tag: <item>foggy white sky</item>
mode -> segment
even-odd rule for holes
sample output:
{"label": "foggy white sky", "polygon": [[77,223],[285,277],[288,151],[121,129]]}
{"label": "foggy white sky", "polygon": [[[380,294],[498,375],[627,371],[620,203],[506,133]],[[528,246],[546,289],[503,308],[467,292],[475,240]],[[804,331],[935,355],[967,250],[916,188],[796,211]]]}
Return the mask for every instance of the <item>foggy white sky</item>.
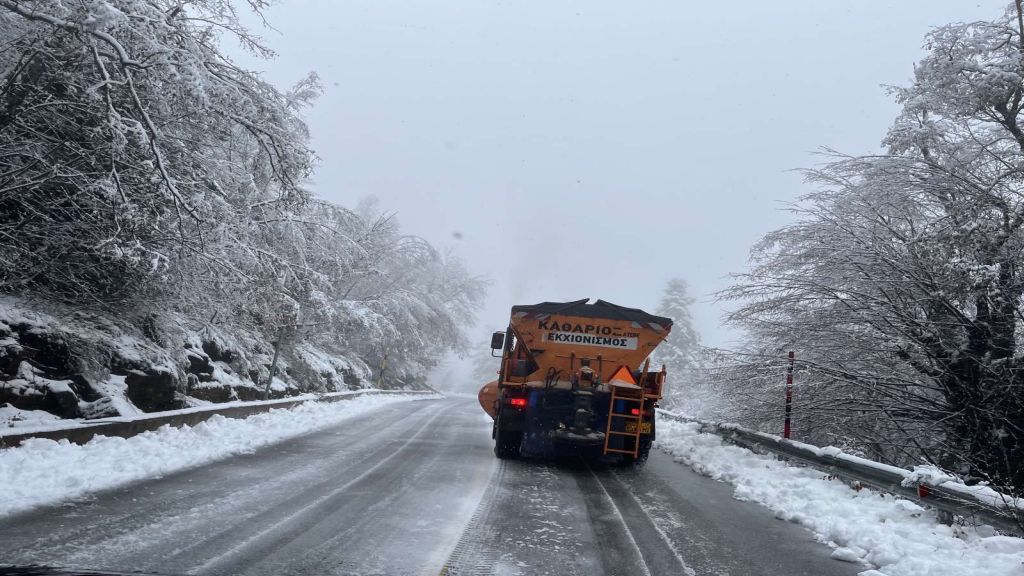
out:
{"label": "foggy white sky", "polygon": [[813,153],[823,145],[853,154],[876,151],[897,109],[880,85],[907,83],[928,29],[948,22],[995,18],[1007,6],[1003,1],[923,0],[804,0],[709,2],[538,1],[286,0],[266,13],[273,30],[262,33],[279,58],[270,62],[242,62],[263,71],[273,83],[286,88],[314,69],[327,90],[307,117],[321,162],[313,184],[320,197],[352,207],[366,195],[376,195],[385,210],[396,212],[404,230],[456,251],[472,270],[493,280],[479,335],[504,327],[511,304],[598,297],[628,306],[654,308],[666,278],[685,277],[699,300],[694,312],[705,343],[724,346],[736,335],[719,326],[723,308],[709,296],[728,284],[727,274],[745,269],[749,247],[766,232],[788,221],[780,206],[809,190],[792,170],[821,162]]}

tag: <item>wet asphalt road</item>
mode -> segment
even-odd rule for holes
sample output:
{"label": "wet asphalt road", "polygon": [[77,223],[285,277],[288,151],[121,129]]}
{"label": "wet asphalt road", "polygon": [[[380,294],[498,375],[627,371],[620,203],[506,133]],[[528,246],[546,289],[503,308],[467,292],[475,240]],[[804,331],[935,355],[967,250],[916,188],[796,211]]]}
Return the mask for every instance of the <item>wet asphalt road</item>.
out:
{"label": "wet asphalt road", "polygon": [[582,463],[554,464],[530,461],[497,461],[491,453],[490,422],[472,398],[393,404],[328,429],[213,464],[95,495],[88,499],[0,519],[0,564],[34,564],[169,574],[237,575],[444,574],[660,575],[665,574],[789,576],[853,575],[867,568],[829,559],[830,549],[799,526],[779,521],[766,508],[732,499],[732,487],[698,475],[656,450],[644,468],[622,469]]}

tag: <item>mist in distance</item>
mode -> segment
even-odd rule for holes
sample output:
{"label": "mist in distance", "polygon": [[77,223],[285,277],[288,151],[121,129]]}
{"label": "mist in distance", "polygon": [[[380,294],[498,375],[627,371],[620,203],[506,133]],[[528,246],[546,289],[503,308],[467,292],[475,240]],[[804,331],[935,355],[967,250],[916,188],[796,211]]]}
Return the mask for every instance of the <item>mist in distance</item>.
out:
{"label": "mist in distance", "polygon": [[738,335],[719,324],[725,308],[712,295],[729,284],[728,274],[745,269],[749,247],[765,233],[791,220],[784,206],[809,191],[797,169],[819,165],[822,146],[854,155],[879,151],[881,140],[898,109],[882,85],[908,84],[926,33],[938,24],[994,17],[1006,7],[1003,1],[968,3],[950,1],[860,2],[820,1],[704,3],[652,2],[633,4],[606,1],[557,3],[361,1],[307,0],[281,2],[267,12],[266,42],[278,52],[276,60],[250,62],[283,88],[315,69],[326,90],[307,115],[320,163],[313,185],[319,196],[350,207],[373,195],[382,210],[395,213],[405,231],[452,250],[476,273],[488,275],[492,283],[477,331],[482,348],[488,332],[505,326],[511,304],[592,297],[634,307],[653,309],[668,278],[683,277],[696,297],[695,324],[706,345],[727,346]]}

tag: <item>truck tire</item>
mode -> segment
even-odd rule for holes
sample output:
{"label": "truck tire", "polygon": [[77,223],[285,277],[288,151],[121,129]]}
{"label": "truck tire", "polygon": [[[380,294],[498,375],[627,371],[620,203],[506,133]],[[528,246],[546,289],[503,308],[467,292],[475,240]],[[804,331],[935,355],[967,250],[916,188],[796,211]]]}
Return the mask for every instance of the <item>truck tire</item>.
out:
{"label": "truck tire", "polygon": [[642,464],[646,462],[649,456],[652,446],[653,442],[648,435],[648,437],[642,439],[641,442],[640,449],[638,453],[637,464]]}
{"label": "truck tire", "polygon": [[641,439],[637,457],[635,458],[631,455],[626,455],[623,457],[622,464],[626,466],[641,466],[645,464],[649,456],[653,441],[649,439],[649,436]]}
{"label": "truck tire", "polygon": [[519,458],[521,452],[522,436],[522,432],[510,431],[503,428],[499,418],[495,426],[495,440],[494,453],[500,459],[512,459]]}

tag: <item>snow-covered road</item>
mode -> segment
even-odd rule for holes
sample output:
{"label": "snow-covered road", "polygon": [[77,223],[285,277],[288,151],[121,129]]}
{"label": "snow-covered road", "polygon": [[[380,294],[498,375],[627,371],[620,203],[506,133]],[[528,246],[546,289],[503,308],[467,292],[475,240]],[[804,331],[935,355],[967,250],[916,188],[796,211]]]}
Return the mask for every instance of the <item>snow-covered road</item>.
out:
{"label": "snow-covered road", "polygon": [[452,398],[385,405],[313,433],[160,478],[138,482],[81,500],[0,518],[0,564],[42,564],[170,574],[322,575],[327,574],[604,574],[853,575],[866,568],[829,559],[830,550],[800,526],[780,521],[767,508],[734,500],[732,486],[703,477],[656,450],[645,468],[633,470],[496,460],[491,453],[490,424],[473,399]]}

